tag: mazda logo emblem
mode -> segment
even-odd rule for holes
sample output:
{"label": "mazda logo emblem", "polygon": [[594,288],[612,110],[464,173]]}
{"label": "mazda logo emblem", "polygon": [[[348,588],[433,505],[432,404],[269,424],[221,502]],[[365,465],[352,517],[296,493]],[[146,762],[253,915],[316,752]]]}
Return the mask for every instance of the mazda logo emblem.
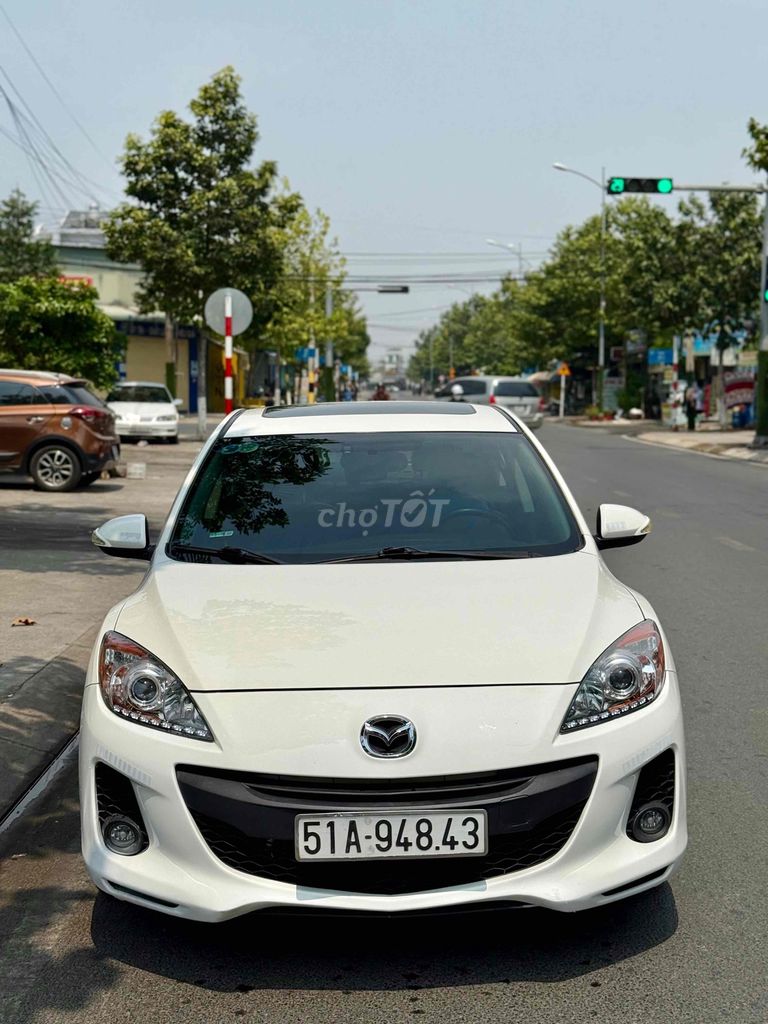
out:
{"label": "mazda logo emblem", "polygon": [[417,736],[415,726],[409,719],[396,715],[383,715],[367,719],[363,724],[360,735],[360,742],[363,749],[368,755],[378,758],[399,758],[411,753],[415,747]]}

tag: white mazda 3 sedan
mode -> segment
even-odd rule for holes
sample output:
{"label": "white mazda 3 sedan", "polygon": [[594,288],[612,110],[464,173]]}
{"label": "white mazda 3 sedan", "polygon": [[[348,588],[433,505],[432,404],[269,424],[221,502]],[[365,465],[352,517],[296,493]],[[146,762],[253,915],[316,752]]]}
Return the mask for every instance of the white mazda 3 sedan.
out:
{"label": "white mazda 3 sedan", "polygon": [[257,409],[231,414],[201,451],[154,545],[142,515],[120,517],[95,530],[94,542],[110,555],[150,561],[140,589],[108,612],[88,670],[83,704],[80,761],[83,854],[96,886],[115,897],[182,917],[215,922],[261,908],[293,907],[390,913],[482,904],[580,911],[658,886],[677,868],[686,846],[685,752],[678,681],[667,639],[650,603],[611,575],[600,549],[639,542],[651,528],[647,517],[625,506],[601,505],[594,536],[548,455],[521,422],[500,407],[413,401]]}

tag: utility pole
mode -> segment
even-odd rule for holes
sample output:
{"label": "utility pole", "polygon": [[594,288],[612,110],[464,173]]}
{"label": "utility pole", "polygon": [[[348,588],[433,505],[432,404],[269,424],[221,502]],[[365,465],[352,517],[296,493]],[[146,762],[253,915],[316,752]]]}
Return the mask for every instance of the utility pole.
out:
{"label": "utility pole", "polygon": [[[605,168],[601,168],[601,177],[600,181],[584,173],[569,167],[562,163],[554,162],[553,168],[562,172],[574,174],[590,182],[601,190],[600,238],[600,287],[598,321],[598,367],[597,390],[597,404],[602,412],[603,406],[603,401],[605,366],[605,316],[606,308],[605,285],[606,278],[605,269],[606,208],[606,187]],[[625,179],[610,179],[607,188],[611,189],[611,182]]]}
{"label": "utility pole", "polygon": [[[335,375],[334,344],[330,333],[325,346],[325,369],[323,377],[323,396],[326,401],[336,400]],[[325,315],[329,325],[333,312],[333,293],[332,286],[329,280],[326,284],[325,297]]]}
{"label": "utility pole", "polygon": [[197,342],[197,361],[198,365],[197,384],[198,436],[198,440],[205,440],[207,435],[207,336],[205,332],[205,323],[203,293],[201,289],[198,294],[200,312]]}
{"label": "utility pole", "polygon": [[756,448],[768,448],[768,194],[766,194],[763,221],[763,241],[761,267],[760,334],[757,373],[755,384],[756,421],[756,431],[751,447]]}
{"label": "utility pole", "polygon": [[[606,210],[605,167],[601,167],[601,217],[600,240],[600,284],[599,307],[598,336],[598,404],[601,413],[603,410],[604,383],[605,371],[605,314],[606,308],[605,285],[606,278],[605,269]],[[626,371],[626,344],[625,347],[625,389],[627,388]]]}

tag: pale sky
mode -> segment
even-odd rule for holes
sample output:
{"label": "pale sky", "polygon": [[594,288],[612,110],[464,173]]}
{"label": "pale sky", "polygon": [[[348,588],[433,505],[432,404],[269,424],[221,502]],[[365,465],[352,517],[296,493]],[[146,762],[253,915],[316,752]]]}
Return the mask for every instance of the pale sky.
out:
{"label": "pale sky", "polygon": [[[375,358],[391,345],[407,346],[448,305],[475,289],[487,294],[495,285],[465,277],[494,277],[518,267],[518,255],[487,246],[487,237],[521,247],[526,266],[537,265],[559,230],[599,210],[600,191],[586,181],[550,169],[555,160],[592,175],[672,176],[679,183],[753,182],[755,177],[741,159],[749,116],[768,121],[765,79],[768,6],[764,0],[650,0],[620,4],[591,0],[252,0],[0,0],[0,83],[11,92],[10,81],[60,150],[97,188],[104,207],[118,200],[122,186],[115,162],[128,131],[145,135],[160,109],[183,110],[202,82],[225,64],[234,64],[262,134],[255,159],[273,159],[309,204],[327,211],[353,276],[449,276],[456,284],[414,283],[408,296],[360,295],[371,325]],[[41,190],[25,157],[3,133],[16,133],[11,113],[0,97],[0,197],[17,185],[44,207],[40,215],[54,223],[66,199],[82,209],[89,203],[84,193],[65,187],[66,197]],[[4,9],[67,106],[65,110],[2,15]],[[72,113],[94,145],[72,121]],[[673,208],[676,198],[658,200]]]}

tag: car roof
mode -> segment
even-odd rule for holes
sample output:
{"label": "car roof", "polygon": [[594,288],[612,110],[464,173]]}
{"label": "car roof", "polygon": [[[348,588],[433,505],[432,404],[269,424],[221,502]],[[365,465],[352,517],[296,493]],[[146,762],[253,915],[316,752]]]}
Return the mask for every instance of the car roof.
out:
{"label": "car roof", "polygon": [[138,380],[130,381],[124,380],[126,381],[119,381],[112,387],[114,388],[139,386],[154,387],[160,387],[167,391],[167,386],[165,383],[156,381],[148,381]]}
{"label": "car roof", "polygon": [[451,384],[464,380],[501,381],[530,382],[525,378],[520,376],[500,375],[470,375],[458,376],[452,381],[446,383]]}
{"label": "car roof", "polygon": [[84,383],[83,379],[60,373],[40,370],[30,370],[10,368],[0,368],[0,377],[7,379],[17,380],[26,382],[35,381],[42,383],[58,383],[63,384],[80,383]]}
{"label": "car roof", "polygon": [[292,434],[438,431],[515,432],[517,428],[513,419],[494,406],[475,405],[471,403],[450,403],[410,401],[369,402],[364,401],[353,403],[325,403],[314,405],[246,409],[235,415],[224,432],[227,437],[258,435],[288,435]]}

